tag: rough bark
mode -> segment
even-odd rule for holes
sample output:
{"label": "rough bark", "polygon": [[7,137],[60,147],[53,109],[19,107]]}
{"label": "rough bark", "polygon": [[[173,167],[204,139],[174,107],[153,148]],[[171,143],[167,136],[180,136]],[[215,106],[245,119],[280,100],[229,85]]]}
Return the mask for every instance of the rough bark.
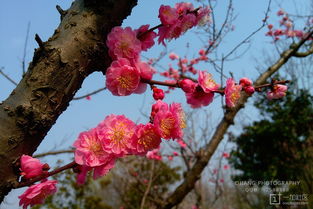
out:
{"label": "rough bark", "polygon": [[[209,143],[202,148],[197,152],[197,160],[191,169],[187,172],[184,180],[166,200],[166,202],[162,208],[165,209],[169,209],[180,203],[189,192],[193,189],[195,184],[200,178],[202,172],[207,165],[225,134],[228,129],[233,123],[235,117],[239,111],[243,108],[249,97],[250,96],[246,95],[242,95],[238,105],[234,108],[228,110],[220,122],[211,138]],[[296,56],[299,49],[306,42],[308,38],[307,38],[300,41],[296,44],[292,44],[289,49],[283,52],[278,60],[262,74],[258,78],[254,83],[255,87],[264,84],[268,78],[280,69],[292,56]],[[313,32],[310,32],[307,37],[312,37]],[[313,53],[313,51],[307,54],[307,56]]]}
{"label": "rough bark", "polygon": [[34,56],[26,74],[7,99],[0,104],[0,180],[0,202],[16,184],[18,179],[19,173],[17,166],[18,159],[23,154],[27,154],[31,155],[36,149],[59,116],[68,106],[77,90],[80,88],[83,81],[88,75],[97,70],[105,71],[111,61],[107,53],[107,49],[105,45],[105,39],[108,33],[114,26],[121,25],[123,19],[130,14],[132,7],[136,5],[137,0],[76,0],[68,11],[63,11],[58,8],[61,13],[61,23],[51,38],[46,42],[42,42],[39,37],[35,38],[41,47],[35,50]]}

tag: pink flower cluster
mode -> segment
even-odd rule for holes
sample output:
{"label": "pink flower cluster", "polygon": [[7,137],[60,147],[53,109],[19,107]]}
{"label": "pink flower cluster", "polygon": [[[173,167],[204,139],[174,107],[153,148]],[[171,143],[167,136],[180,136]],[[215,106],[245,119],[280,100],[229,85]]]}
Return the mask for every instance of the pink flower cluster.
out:
{"label": "pink flower cluster", "polygon": [[143,93],[146,89],[146,84],[142,83],[143,80],[151,80],[153,75],[155,72],[149,64],[141,61],[140,56],[141,51],[146,51],[154,45],[154,38],[159,35],[159,42],[164,43],[164,39],[176,38],[190,28],[198,24],[210,11],[206,8],[202,8],[194,10],[192,4],[186,3],[179,3],[173,8],[162,5],[160,8],[160,12],[159,16],[162,23],[158,34],[149,29],[149,25],[142,25],[138,30],[133,30],[129,27],[124,28],[120,27],[114,27],[107,37],[106,44],[109,50],[109,54],[113,61],[107,70],[106,75],[106,85],[113,95],[120,96],[126,96],[135,93]]}
{"label": "pink flower cluster", "polygon": [[111,91],[113,95],[120,96],[125,96],[129,95],[133,93],[143,93],[146,89],[146,84],[140,83],[141,79],[145,79],[150,80],[155,72],[151,66],[145,62],[140,61],[140,53],[142,50],[146,50],[154,45],[154,38],[156,37],[156,33],[152,31],[148,31],[149,25],[145,25],[136,30],[133,30],[129,27],[124,28],[120,27],[114,27],[107,37],[106,43],[109,49],[109,54],[113,60],[110,67],[107,69],[106,76],[106,84],[107,88]]}
{"label": "pink flower cluster", "polygon": [[287,38],[289,38],[296,37],[300,39],[304,37],[305,36],[305,32],[301,30],[298,30],[294,29],[294,25],[292,20],[289,18],[288,13],[287,13],[281,9],[277,12],[277,16],[281,17],[280,24],[280,26],[281,28],[274,29],[274,28],[273,24],[269,24],[268,27],[269,31],[265,34],[268,36],[269,36],[273,37],[274,41],[276,41],[280,40],[280,37],[284,36]]}
{"label": "pink flower cluster", "polygon": [[158,34],[159,38],[157,42],[165,44],[165,39],[170,40],[174,38],[177,38],[184,33],[189,29],[197,25],[204,19],[209,15],[210,10],[207,8],[194,9],[193,5],[190,3],[177,3],[174,8],[168,6],[162,5],[159,10],[159,17],[162,25],[159,29]]}
{"label": "pink flower cluster", "polygon": [[151,119],[152,121],[146,124],[140,124],[136,125],[134,122],[122,115],[114,115],[112,114],[108,116],[94,128],[84,132],[82,132],[74,143],[75,151],[75,162],[81,166],[79,174],[77,178],[78,183],[84,183],[87,173],[93,170],[93,178],[95,179],[104,175],[113,167],[116,159],[129,155],[145,155],[150,151],[158,148],[161,142],[161,138],[168,139],[180,139],[184,136],[182,130],[185,126],[184,112],[183,111],[180,104],[176,103],[169,105],[159,100],[152,108]]}
{"label": "pink flower cluster", "polygon": [[270,100],[275,99],[279,99],[285,96],[286,94],[286,92],[288,88],[286,85],[277,84],[273,86],[270,91],[267,92],[267,98]]}
{"label": "pink flower cluster", "polygon": [[[19,204],[21,206],[25,209],[29,206],[32,206],[36,204],[41,204],[43,203],[45,198],[50,195],[55,193],[57,189],[56,188],[57,181],[44,179],[40,183],[30,186],[23,194],[19,196],[20,201]],[[27,155],[22,155],[20,159],[21,166],[20,170],[22,171],[21,174],[22,175],[24,179],[31,179],[35,177],[44,176],[46,175],[50,165],[41,163],[38,159],[32,157]]]}

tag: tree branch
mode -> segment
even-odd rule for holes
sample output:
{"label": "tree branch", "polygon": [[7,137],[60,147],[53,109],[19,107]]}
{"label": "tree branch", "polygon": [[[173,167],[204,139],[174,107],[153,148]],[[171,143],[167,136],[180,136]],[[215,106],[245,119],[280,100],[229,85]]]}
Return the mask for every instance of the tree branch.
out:
{"label": "tree branch", "polygon": [[0,104],[0,180],[0,203],[6,194],[11,190],[18,180],[19,176],[19,172],[18,168],[14,166],[22,154],[32,155],[47,133],[60,115],[68,106],[73,97],[82,84],[85,78],[96,70],[101,70],[104,74],[111,61],[105,45],[107,35],[111,30],[115,26],[121,25],[123,19],[129,15],[133,6],[137,3],[137,0],[119,0],[111,1],[93,0],[91,1],[75,0],[68,12],[53,35],[47,42],[43,42],[44,48],[36,49],[33,59],[28,69],[23,78],[7,99]]}
{"label": "tree branch", "polygon": [[[235,117],[238,112],[243,108],[249,97],[248,95],[242,95],[240,99],[239,105],[232,109],[228,109],[224,115],[222,119],[215,130],[214,134],[212,136],[210,142],[198,151],[199,154],[197,160],[189,172],[187,172],[184,180],[168,198],[162,208],[165,209],[169,209],[176,205],[180,203],[189,192],[193,189],[195,184],[199,179],[203,170],[206,166],[223,138],[230,125],[232,125]],[[299,49],[312,35],[313,31],[311,31],[307,36],[296,44],[292,45],[289,49],[283,52],[277,62],[270,67],[255,81],[254,85],[261,85],[265,83],[267,79],[281,68]]]}

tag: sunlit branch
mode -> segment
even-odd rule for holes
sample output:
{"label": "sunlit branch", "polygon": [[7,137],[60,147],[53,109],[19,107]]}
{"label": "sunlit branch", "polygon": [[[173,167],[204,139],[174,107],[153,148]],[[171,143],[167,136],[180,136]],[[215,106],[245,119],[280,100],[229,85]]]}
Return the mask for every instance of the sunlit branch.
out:
{"label": "sunlit branch", "polygon": [[25,181],[26,182],[21,182],[14,186],[14,188],[19,188],[32,185],[34,183],[47,178],[51,176],[61,172],[68,169],[73,168],[79,165],[74,161],[70,163],[56,169],[50,172],[47,172],[47,173],[40,176],[38,176],[29,180]]}

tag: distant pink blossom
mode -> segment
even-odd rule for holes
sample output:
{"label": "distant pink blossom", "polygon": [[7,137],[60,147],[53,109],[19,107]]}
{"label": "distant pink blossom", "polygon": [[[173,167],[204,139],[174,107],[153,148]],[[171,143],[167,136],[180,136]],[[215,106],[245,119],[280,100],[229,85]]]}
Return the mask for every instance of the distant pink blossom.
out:
{"label": "distant pink blossom", "polygon": [[168,158],[168,160],[171,160],[169,161],[173,160],[173,156],[171,155],[169,155]]}
{"label": "distant pink blossom", "polygon": [[133,136],[131,140],[132,145],[135,154],[146,154],[147,152],[152,150],[158,148],[161,142],[161,138],[159,134],[157,132],[153,124],[149,123],[145,125],[141,124],[140,124],[136,126],[135,134]]}
{"label": "distant pink blossom", "polygon": [[117,60],[112,62],[110,67],[107,69],[106,76],[106,85],[113,95],[118,96],[126,96],[131,94],[135,92],[138,87],[140,80],[140,73],[138,69],[132,66],[128,60],[124,58],[120,58]]}
{"label": "distant pink blossom", "polygon": [[197,90],[192,93],[187,93],[185,94],[187,99],[187,103],[191,105],[192,108],[199,108],[203,106],[207,106],[208,105],[213,101],[214,93],[206,93],[201,89],[202,90],[198,90],[198,88],[195,89]]}
{"label": "distant pink blossom", "polygon": [[162,155],[161,157],[159,150],[161,149],[159,148],[155,149],[151,151],[148,151],[146,155],[147,158],[149,159],[162,160]]}
{"label": "distant pink blossom", "polygon": [[223,152],[222,156],[225,158],[229,158],[230,156],[230,154],[226,152]]}
{"label": "distant pink blossom", "polygon": [[190,208],[193,209],[199,209],[199,207],[195,205],[194,205]]}
{"label": "distant pink blossom", "polygon": [[219,89],[220,85],[215,82],[212,77],[212,74],[208,73],[204,71],[199,71],[199,75],[198,80],[199,85],[200,85],[205,93],[209,93],[213,91],[215,91]]}
{"label": "distant pink blossom", "polygon": [[281,16],[285,14],[285,13],[281,8],[277,13],[278,16]]}
{"label": "distant pink blossom", "polygon": [[87,131],[80,133],[77,139],[74,143],[75,151],[75,161],[77,164],[92,167],[100,166],[107,163],[111,156],[109,153],[102,148],[102,145],[98,135],[98,131],[96,127]]}
{"label": "distant pink blossom", "polygon": [[187,144],[181,139],[177,139],[176,141],[182,148],[186,148]]}
{"label": "distant pink blossom", "polygon": [[285,96],[286,94],[286,92],[288,88],[286,85],[285,85],[278,84],[273,86],[272,90],[268,91],[267,94],[267,98],[270,100],[275,99],[279,99]]}
{"label": "distant pink blossom", "polygon": [[198,55],[205,56],[206,54],[206,53],[204,49],[200,49],[198,53],[200,54]]}
{"label": "distant pink blossom", "polygon": [[49,168],[48,164],[44,164],[42,163],[37,159],[27,155],[22,155],[20,159],[21,164],[21,168],[20,168],[22,177],[23,176],[27,179],[42,175],[44,172],[45,168],[49,169]]}
{"label": "distant pink blossom", "polygon": [[141,53],[141,44],[140,40],[137,39],[137,33],[134,31],[129,27],[123,28],[118,26],[113,28],[107,37],[106,44],[108,46],[110,55],[113,59],[122,58],[133,59],[137,59],[139,56],[140,51]]}
{"label": "distant pink blossom", "polygon": [[226,87],[224,91],[225,92],[226,104],[227,106],[231,108],[235,106],[239,100],[240,99],[242,86],[240,85],[236,85],[234,80],[231,78],[229,78],[226,82]]}
{"label": "distant pink blossom", "polygon": [[270,24],[267,26],[270,31],[273,27],[273,24]]}
{"label": "distant pink blossom", "polygon": [[179,84],[179,85],[184,92],[187,93],[192,93],[194,92],[197,85],[196,83],[189,79],[184,79],[180,81]]}
{"label": "distant pink blossom", "polygon": [[131,139],[134,133],[135,129],[135,123],[127,118],[123,115],[116,115],[112,114],[108,116],[97,126],[98,133],[102,146],[102,147],[106,152],[122,156],[128,153],[131,147]]}
{"label": "distant pink blossom", "polygon": [[86,96],[86,100],[91,100],[91,96]]}
{"label": "distant pink blossom", "polygon": [[47,196],[54,194],[57,190],[56,186],[57,182],[56,180],[46,180],[42,182],[41,183],[30,186],[23,194],[19,196],[20,201],[19,204],[21,206],[25,209],[29,206],[31,207],[37,204],[42,204]]}
{"label": "distant pink blossom", "polygon": [[230,168],[229,165],[224,165],[223,168],[224,170],[228,170]]}
{"label": "distant pink blossom", "polygon": [[175,156],[179,156],[178,152],[174,151],[173,154]]}
{"label": "distant pink blossom", "polygon": [[169,54],[169,58],[172,60],[179,59],[179,56],[176,54],[172,52],[172,53]]}
{"label": "distant pink blossom", "polygon": [[135,30],[136,34],[137,34],[137,38],[141,41],[141,50],[146,51],[150,48],[155,44],[154,39],[157,35],[155,32],[151,31],[147,32],[149,29],[149,25],[142,25],[139,29]]}

